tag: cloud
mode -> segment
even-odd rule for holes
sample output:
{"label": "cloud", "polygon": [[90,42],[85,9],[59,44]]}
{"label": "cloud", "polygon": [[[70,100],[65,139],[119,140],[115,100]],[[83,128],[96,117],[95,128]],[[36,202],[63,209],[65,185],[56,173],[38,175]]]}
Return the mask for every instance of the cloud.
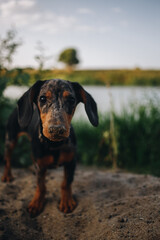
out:
{"label": "cloud", "polygon": [[19,6],[22,6],[24,8],[30,8],[34,6],[35,5],[35,1],[31,0],[22,0],[18,2]]}
{"label": "cloud", "polygon": [[88,25],[78,25],[76,28],[77,31],[85,32],[90,33],[95,33],[104,34],[108,32],[112,31],[113,28],[110,26],[99,26],[98,28],[94,26]]}
{"label": "cloud", "polygon": [[107,26],[100,26],[98,30],[100,34],[101,33],[105,33],[110,32],[113,30],[113,27],[109,25]]}
{"label": "cloud", "polygon": [[[99,33],[103,34],[111,30],[111,26],[96,26],[92,24],[88,24],[87,22],[82,24],[81,17],[76,15],[77,16],[67,15],[60,15],[51,10],[42,10],[37,7],[37,0],[1,0],[2,2],[0,6],[0,19],[1,25],[5,31],[11,26],[15,26],[17,30],[24,30],[30,34],[39,33],[47,34],[51,34],[64,33],[70,31],[75,32],[79,31],[80,32],[89,33],[93,32],[94,33]],[[87,8],[79,8],[77,11],[81,14],[92,14],[94,13],[91,9]]]}
{"label": "cloud", "polygon": [[122,11],[123,10],[119,7],[114,7],[116,8],[112,8],[113,12],[117,13],[121,13]]}
{"label": "cloud", "polygon": [[17,29],[18,28],[28,27],[29,30],[36,31],[46,31],[49,33],[54,33],[58,32],[63,31],[66,29],[72,28],[76,21],[75,17],[69,16],[61,16],[51,11],[47,11],[37,10],[36,7],[37,6],[36,1],[32,0],[11,0],[9,1],[3,1],[0,6],[0,21],[2,25],[7,27],[11,25],[15,25]]}
{"label": "cloud", "polygon": [[79,25],[75,28],[79,31],[84,32],[94,32],[95,31],[95,27],[94,26],[86,25]]}
{"label": "cloud", "polygon": [[0,8],[0,12],[2,17],[7,17],[12,10],[13,9],[15,8],[16,4],[17,3],[13,0],[11,1],[1,3]]}
{"label": "cloud", "polygon": [[74,17],[71,17],[59,16],[55,14],[50,15],[46,13],[44,13],[43,16],[43,22],[38,22],[42,19],[39,18],[39,19],[40,20],[35,22],[37,23],[31,26],[31,30],[38,32],[46,32],[50,34],[53,34],[63,32],[69,29],[75,28],[74,27],[76,20]]}
{"label": "cloud", "polygon": [[1,5],[0,6],[0,12],[2,16],[2,17],[6,17],[17,12],[25,10],[31,8],[35,5],[35,1],[33,0],[12,0],[8,1],[2,1]]}
{"label": "cloud", "polygon": [[78,13],[83,14],[89,15],[94,13],[94,11],[88,8],[79,8],[77,11]]}
{"label": "cloud", "polygon": [[128,27],[129,26],[129,22],[126,20],[122,20],[121,22],[120,20],[120,25],[123,27]]}

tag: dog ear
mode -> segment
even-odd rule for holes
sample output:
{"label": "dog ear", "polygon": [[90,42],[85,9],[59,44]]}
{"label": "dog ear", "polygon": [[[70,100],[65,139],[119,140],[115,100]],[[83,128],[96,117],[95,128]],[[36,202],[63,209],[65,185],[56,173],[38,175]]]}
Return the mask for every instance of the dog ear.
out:
{"label": "dog ear", "polygon": [[29,124],[32,118],[33,110],[33,102],[37,103],[36,102],[36,100],[40,90],[40,88],[44,83],[46,81],[38,81],[27,91],[26,91],[18,101],[18,121],[21,128],[26,128]]}
{"label": "dog ear", "polygon": [[85,106],[85,110],[90,121],[92,125],[96,127],[97,125],[98,127],[98,120],[97,105],[92,96],[86,91],[84,89],[80,84],[76,82],[73,82],[71,83],[74,90],[75,91],[78,102],[79,104],[79,102],[83,102]]}

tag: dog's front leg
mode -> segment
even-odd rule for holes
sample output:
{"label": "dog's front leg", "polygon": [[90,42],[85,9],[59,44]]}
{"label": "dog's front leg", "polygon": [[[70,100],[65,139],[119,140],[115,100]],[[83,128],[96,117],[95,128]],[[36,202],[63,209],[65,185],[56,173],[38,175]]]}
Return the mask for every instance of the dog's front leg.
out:
{"label": "dog's front leg", "polygon": [[72,212],[76,206],[76,202],[74,200],[72,196],[72,191],[71,184],[73,180],[74,172],[75,168],[75,164],[74,160],[70,163],[65,164],[64,169],[64,179],[61,186],[61,199],[59,207],[60,210],[65,213]]}
{"label": "dog's front leg", "polygon": [[11,156],[16,143],[16,141],[13,141],[12,139],[12,141],[8,139],[8,135],[7,134],[5,145],[5,149],[4,158],[5,164],[4,173],[1,179],[4,182],[10,182],[14,179],[13,178],[11,171]]}
{"label": "dog's front leg", "polygon": [[46,191],[45,182],[46,168],[44,169],[38,169],[37,172],[37,186],[35,194],[33,198],[28,207],[28,211],[31,217],[35,217],[36,216],[42,212],[44,206],[45,196]]}

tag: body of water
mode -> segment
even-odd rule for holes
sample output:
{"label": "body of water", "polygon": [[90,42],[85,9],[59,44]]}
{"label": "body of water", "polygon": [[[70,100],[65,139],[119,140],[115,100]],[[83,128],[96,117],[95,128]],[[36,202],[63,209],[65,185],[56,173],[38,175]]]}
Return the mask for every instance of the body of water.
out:
{"label": "body of water", "polygon": [[[125,109],[129,111],[130,109],[131,103],[139,105],[142,104],[147,104],[149,99],[153,99],[156,101],[160,100],[160,87],[109,87],[109,88],[102,86],[84,86],[85,90],[89,92],[93,97],[97,103],[98,108],[99,112],[105,113],[110,111],[112,109],[117,113],[122,114],[120,113]],[[25,87],[10,86],[6,88],[4,92],[4,96],[14,99],[17,99],[29,88]],[[83,104],[79,104],[78,109],[75,114],[76,119],[81,117],[85,118],[86,116]]]}

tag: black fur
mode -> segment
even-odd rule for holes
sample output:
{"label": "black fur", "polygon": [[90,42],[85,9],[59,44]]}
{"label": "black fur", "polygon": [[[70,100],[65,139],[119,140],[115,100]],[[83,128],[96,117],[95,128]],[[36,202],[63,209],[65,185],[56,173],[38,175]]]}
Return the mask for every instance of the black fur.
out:
{"label": "black fur", "polygon": [[58,79],[51,79],[53,80],[38,81],[19,99],[17,107],[13,112],[8,120],[6,136],[5,155],[4,157],[6,162],[4,176],[2,177],[2,181],[8,181],[12,180],[11,167],[10,168],[11,153],[18,137],[21,132],[27,133],[31,142],[34,160],[38,165],[38,192],[36,192],[35,197],[29,205],[29,211],[31,215],[35,216],[41,212],[43,204],[45,192],[44,178],[46,169],[58,166],[59,165],[64,165],[65,169],[65,177],[62,186],[62,199],[60,205],[60,210],[65,212],[74,210],[75,203],[71,197],[71,190],[70,186],[73,179],[76,162],[76,139],[73,128],[71,125],[71,121],[77,104],[81,102],[84,103],[86,112],[90,122],[94,126],[98,126],[98,120],[97,107],[95,102],[91,95],[86,91],[83,88],[79,83],[71,82]]}

